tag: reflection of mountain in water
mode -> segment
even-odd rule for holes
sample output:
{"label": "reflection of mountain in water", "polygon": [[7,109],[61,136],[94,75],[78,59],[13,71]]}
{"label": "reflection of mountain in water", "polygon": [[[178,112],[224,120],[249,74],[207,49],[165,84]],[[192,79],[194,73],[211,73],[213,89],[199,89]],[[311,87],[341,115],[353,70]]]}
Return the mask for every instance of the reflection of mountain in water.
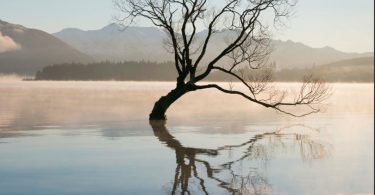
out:
{"label": "reflection of mountain in water", "polygon": [[[272,186],[268,181],[261,167],[256,163],[259,162],[265,164],[276,154],[281,152],[284,153],[291,147],[297,147],[302,159],[305,161],[317,160],[326,158],[329,154],[330,150],[329,145],[315,138],[308,134],[288,132],[290,128],[286,127],[275,131],[256,135],[245,142],[234,145],[227,145],[214,149],[195,148],[182,146],[181,142],[171,135],[163,122],[156,121],[150,123],[156,137],[164,144],[175,151],[176,159],[176,166],[174,179],[170,184],[165,186],[165,190],[172,194],[196,194],[198,193],[209,194],[209,188],[206,186],[207,180],[213,180],[221,188],[232,194],[270,194],[272,191]],[[211,161],[216,161],[212,159],[218,158],[228,152],[238,153],[239,155],[232,154],[229,158],[224,158],[224,162],[220,163],[216,166],[212,165]],[[314,131],[312,128],[308,130]]]}

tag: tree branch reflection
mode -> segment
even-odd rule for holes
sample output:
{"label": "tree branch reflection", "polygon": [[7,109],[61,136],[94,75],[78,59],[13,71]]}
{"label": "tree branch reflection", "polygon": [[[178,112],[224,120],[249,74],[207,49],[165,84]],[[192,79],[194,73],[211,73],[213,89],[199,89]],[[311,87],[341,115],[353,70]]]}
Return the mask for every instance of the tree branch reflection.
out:
{"label": "tree branch reflection", "polygon": [[[322,159],[329,156],[329,144],[320,141],[315,139],[308,134],[292,132],[287,131],[295,127],[302,128],[307,128],[311,131],[320,132],[316,130],[302,125],[295,125],[282,128],[275,131],[255,135],[247,141],[233,145],[227,145],[213,149],[195,148],[183,146],[180,141],[170,134],[165,124],[165,121],[150,121],[150,124],[156,137],[164,144],[175,151],[176,159],[176,165],[175,176],[170,191],[171,194],[196,194],[198,193],[209,194],[206,184],[205,179],[206,178],[218,183],[218,186],[231,194],[268,194],[273,191],[265,176],[261,174],[257,168],[250,169],[250,171],[244,171],[236,172],[236,164],[240,164],[245,162],[244,160],[254,161],[259,160],[266,163],[279,149],[288,149],[286,142],[292,142],[293,148],[298,150],[303,161],[308,161]],[[223,163],[218,166],[213,167],[208,160],[204,160],[200,157],[207,157],[216,158],[222,153],[233,151],[243,148],[245,151],[237,158]],[[197,171],[197,166],[204,168],[204,172]]]}

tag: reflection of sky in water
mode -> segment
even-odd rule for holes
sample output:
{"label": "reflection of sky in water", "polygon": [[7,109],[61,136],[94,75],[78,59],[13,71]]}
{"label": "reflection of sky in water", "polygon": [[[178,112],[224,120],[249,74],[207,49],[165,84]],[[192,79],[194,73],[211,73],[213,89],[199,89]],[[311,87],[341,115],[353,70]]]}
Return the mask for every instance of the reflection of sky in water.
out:
{"label": "reflection of sky in water", "polygon": [[[282,194],[336,194],[373,193],[373,126],[373,85],[359,84],[338,84],[334,85],[335,93],[326,107],[326,112],[302,118],[291,118],[249,103],[238,97],[225,95],[211,91],[205,91],[189,94],[177,102],[168,113],[169,118],[164,137],[156,136],[147,119],[150,110],[155,100],[174,85],[170,83],[86,82],[59,82],[52,85],[48,82],[0,82],[0,176],[0,194],[162,194],[170,192],[176,184],[176,192],[182,192],[185,182],[176,183],[175,178],[183,180],[185,174],[191,174],[187,181],[188,189],[193,193],[203,194],[201,182],[203,181],[206,192],[217,194],[228,193],[228,188],[238,189],[241,182],[246,183],[247,188],[242,188],[244,193],[255,192]],[[250,153],[248,157],[238,161],[230,169],[222,164],[240,159],[243,155]],[[215,150],[218,155],[208,155],[206,150]],[[177,160],[180,153],[183,157],[183,164]],[[251,143],[232,148],[228,147],[248,142]],[[210,178],[207,162],[213,171]]]}

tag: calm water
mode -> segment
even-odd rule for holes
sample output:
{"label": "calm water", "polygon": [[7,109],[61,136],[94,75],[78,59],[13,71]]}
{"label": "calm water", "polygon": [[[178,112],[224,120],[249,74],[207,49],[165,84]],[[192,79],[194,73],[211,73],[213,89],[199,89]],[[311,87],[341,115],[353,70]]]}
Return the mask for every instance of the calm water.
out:
{"label": "calm water", "polygon": [[[302,118],[295,118],[279,114],[231,95],[225,95],[213,90],[195,92],[187,95],[174,104],[169,111],[167,124],[149,124],[147,117],[155,101],[173,87],[174,83],[122,82],[37,82],[1,81],[0,89],[0,194],[179,194],[277,194],[374,194],[374,169],[374,135],[373,84],[337,84],[333,86],[334,94],[324,106],[324,112]],[[296,84],[281,84],[293,88]]]}

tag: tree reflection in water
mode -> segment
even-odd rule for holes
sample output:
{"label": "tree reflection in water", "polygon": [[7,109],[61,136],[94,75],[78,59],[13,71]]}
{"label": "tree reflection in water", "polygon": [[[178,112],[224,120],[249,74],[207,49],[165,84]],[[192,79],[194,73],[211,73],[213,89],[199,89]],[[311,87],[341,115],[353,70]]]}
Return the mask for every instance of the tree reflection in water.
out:
{"label": "tree reflection in water", "polygon": [[[217,182],[219,187],[231,194],[268,194],[273,191],[265,176],[261,174],[259,170],[255,168],[251,168],[247,171],[236,172],[236,164],[243,165],[243,160],[252,161],[259,160],[265,163],[270,159],[277,149],[290,149],[284,141],[291,141],[294,149],[298,149],[301,156],[302,160],[307,161],[318,159],[322,159],[328,156],[330,149],[329,144],[316,140],[308,134],[291,132],[287,132],[292,126],[282,128],[273,132],[262,133],[254,136],[247,141],[236,145],[226,145],[215,149],[211,149],[184,147],[176,138],[171,135],[166,127],[165,122],[161,121],[151,121],[150,124],[156,137],[164,144],[175,151],[176,155],[176,166],[174,180],[168,190],[172,194],[196,194],[198,193],[209,194],[204,177],[205,177]],[[219,156],[221,152],[228,151],[232,151],[243,147],[245,151],[239,157],[214,167],[207,160],[203,160],[196,156],[202,156],[214,158]],[[204,167],[205,173],[197,171],[197,165]],[[298,125],[309,129],[311,131],[318,131],[302,125]]]}

